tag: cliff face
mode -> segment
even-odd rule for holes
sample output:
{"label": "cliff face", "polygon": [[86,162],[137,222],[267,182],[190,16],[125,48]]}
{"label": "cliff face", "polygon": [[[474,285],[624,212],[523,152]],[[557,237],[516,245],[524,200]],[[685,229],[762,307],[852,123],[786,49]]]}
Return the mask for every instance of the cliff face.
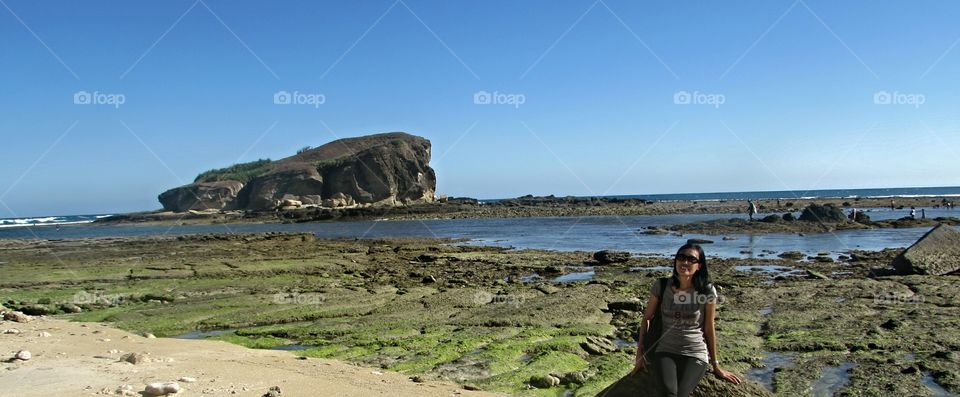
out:
{"label": "cliff face", "polygon": [[[289,199],[327,207],[347,206],[356,204],[399,205],[433,201],[436,183],[435,171],[429,167],[431,144],[427,139],[400,132],[395,132],[338,140],[274,162],[265,160],[202,173],[194,183],[169,190],[158,197],[165,210],[179,211],[194,209],[229,209],[260,210],[276,208],[278,201]],[[227,190],[223,186],[236,187]]]}

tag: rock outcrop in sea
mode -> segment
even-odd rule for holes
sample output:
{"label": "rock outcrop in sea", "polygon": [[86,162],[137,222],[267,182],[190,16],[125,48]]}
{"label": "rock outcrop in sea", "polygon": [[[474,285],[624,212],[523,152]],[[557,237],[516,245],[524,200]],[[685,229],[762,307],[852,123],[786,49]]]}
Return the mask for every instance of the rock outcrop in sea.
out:
{"label": "rock outcrop in sea", "polygon": [[434,201],[436,178],[434,170],[429,167],[431,144],[428,139],[400,132],[393,132],[338,140],[316,148],[305,148],[295,155],[277,161],[261,160],[202,173],[193,183],[168,190],[157,197],[165,210],[180,212],[191,210],[263,210],[275,208],[284,201],[327,207],[340,207],[374,205],[402,205]]}
{"label": "rock outcrop in sea", "polygon": [[893,266],[898,272],[905,274],[916,274],[943,275],[960,270],[960,232],[951,226],[944,224],[940,224],[927,233],[911,246],[894,259]]}

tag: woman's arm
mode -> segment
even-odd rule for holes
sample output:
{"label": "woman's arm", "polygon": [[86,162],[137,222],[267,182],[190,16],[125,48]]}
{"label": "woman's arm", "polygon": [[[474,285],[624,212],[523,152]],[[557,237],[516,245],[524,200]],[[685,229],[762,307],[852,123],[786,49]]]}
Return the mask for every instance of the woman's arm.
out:
{"label": "woman's arm", "polygon": [[651,322],[656,312],[658,305],[659,298],[655,295],[651,294],[644,312],[644,315],[640,322],[636,356],[635,363],[635,372],[644,367],[646,363],[644,357],[643,345],[644,337],[648,330]]}
{"label": "woman's arm", "polygon": [[704,323],[704,334],[711,366],[716,377],[738,384],[742,381],[734,374],[720,368],[717,353],[717,344],[715,326],[715,322],[716,302],[706,303]]}

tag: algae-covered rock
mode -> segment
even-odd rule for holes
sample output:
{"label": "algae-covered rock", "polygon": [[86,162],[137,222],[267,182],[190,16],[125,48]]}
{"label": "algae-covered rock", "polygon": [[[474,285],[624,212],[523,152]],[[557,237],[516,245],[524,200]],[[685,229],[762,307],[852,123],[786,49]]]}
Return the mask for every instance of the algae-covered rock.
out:
{"label": "algae-covered rock", "polygon": [[960,232],[948,225],[942,224],[935,227],[893,260],[893,267],[898,271],[905,274],[917,274],[942,275],[960,270]]}

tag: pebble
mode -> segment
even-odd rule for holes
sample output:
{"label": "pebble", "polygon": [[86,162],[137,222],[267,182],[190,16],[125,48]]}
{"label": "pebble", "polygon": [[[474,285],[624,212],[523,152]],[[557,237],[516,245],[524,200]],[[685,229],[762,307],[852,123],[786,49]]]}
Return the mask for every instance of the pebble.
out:
{"label": "pebble", "polygon": [[52,335],[51,333],[44,331],[38,334],[39,337],[51,337]]}
{"label": "pebble", "polygon": [[178,383],[172,382],[170,383],[153,383],[146,385],[143,394],[147,396],[162,396],[170,394],[175,394],[179,392],[181,388]]}
{"label": "pebble", "polygon": [[185,377],[181,377],[177,380],[179,381],[187,383],[192,383],[197,382],[197,379],[192,377],[188,377],[184,376]]}
{"label": "pebble", "polygon": [[151,339],[156,338],[156,336],[154,334],[150,333],[145,333],[143,336],[146,338]]}
{"label": "pebble", "polygon": [[140,353],[132,352],[124,355],[120,357],[119,361],[124,361],[133,364],[140,364],[148,361],[147,360],[146,356]]}
{"label": "pebble", "polygon": [[3,331],[3,334],[9,334],[16,335],[21,333],[21,331],[17,329],[7,329]]}
{"label": "pebble", "polygon": [[32,357],[32,353],[26,350],[20,350],[22,351],[18,351],[15,355],[15,358],[23,361],[30,360]]}

